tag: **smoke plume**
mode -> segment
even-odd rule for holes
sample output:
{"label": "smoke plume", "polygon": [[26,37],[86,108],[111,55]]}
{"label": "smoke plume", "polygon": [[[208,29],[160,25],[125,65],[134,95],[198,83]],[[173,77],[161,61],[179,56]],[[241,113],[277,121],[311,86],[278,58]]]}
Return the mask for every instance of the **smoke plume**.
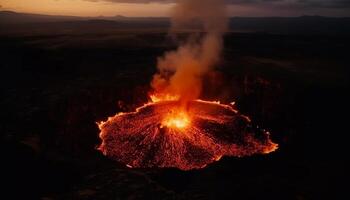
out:
{"label": "smoke plume", "polygon": [[156,93],[161,94],[179,96],[182,102],[186,102],[198,98],[202,89],[202,77],[212,69],[219,60],[223,43],[222,38],[227,26],[226,8],[223,0],[178,0],[174,8],[172,16],[172,22],[171,33],[175,33],[180,32],[194,24],[200,25],[200,29],[194,32],[174,51],[166,52],[162,57],[158,58],[158,73],[154,75],[153,80],[151,84]]}

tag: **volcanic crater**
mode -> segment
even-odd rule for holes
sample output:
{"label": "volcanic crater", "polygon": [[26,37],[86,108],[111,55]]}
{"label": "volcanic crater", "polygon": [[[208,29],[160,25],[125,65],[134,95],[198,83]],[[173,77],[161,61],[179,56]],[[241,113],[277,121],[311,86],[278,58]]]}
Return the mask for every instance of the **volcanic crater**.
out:
{"label": "volcanic crater", "polygon": [[187,170],[203,168],[208,164],[219,160],[223,156],[234,156],[238,157],[247,156],[254,154],[264,154],[269,153],[277,149],[278,145],[274,143],[270,140],[269,133],[261,130],[254,129],[249,118],[241,114],[230,105],[221,104],[217,102],[199,100],[195,100],[187,103],[186,107],[183,107],[179,101],[164,101],[147,103],[143,106],[138,108],[135,112],[125,113],[120,113],[104,122],[99,123],[100,132],[100,136],[102,143],[99,148],[106,156],[122,163],[131,168],[135,168],[164,167],[168,168],[173,167],[183,170]]}

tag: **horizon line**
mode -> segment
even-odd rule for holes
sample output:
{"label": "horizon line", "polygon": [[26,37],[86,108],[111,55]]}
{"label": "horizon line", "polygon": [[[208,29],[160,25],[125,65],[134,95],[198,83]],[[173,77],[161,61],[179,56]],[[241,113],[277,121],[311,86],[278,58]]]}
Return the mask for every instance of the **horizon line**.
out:
{"label": "horizon line", "polygon": [[[171,18],[171,16],[130,16],[118,14],[112,15],[105,15],[85,16],[74,15],[54,14],[39,13],[23,12],[19,12],[11,10],[0,10],[0,12],[10,12],[18,14],[26,14],[37,15],[50,16],[55,17],[53,16],[60,17],[67,17],[86,18],[94,18],[107,17],[105,18],[114,17],[135,18]],[[236,16],[228,16],[228,18],[291,18],[310,17],[316,17],[335,18],[350,18],[350,16],[346,16],[340,17],[342,16],[336,17],[338,16],[317,15],[308,15],[304,14],[306,15],[288,16]]]}

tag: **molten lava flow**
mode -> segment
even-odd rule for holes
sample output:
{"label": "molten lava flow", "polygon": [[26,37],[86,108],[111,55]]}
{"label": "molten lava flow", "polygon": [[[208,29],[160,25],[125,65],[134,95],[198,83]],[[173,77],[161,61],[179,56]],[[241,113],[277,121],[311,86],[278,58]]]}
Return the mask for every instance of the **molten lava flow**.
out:
{"label": "molten lava flow", "polygon": [[149,103],[139,108],[135,112],[125,113],[121,113],[109,118],[106,122],[99,123],[99,127],[101,131],[100,135],[102,142],[99,148],[105,155],[124,164],[129,167],[143,168],[148,167],[175,167],[184,170],[196,169],[204,167],[208,164],[219,160],[223,156],[246,156],[254,154],[266,154],[275,150],[279,147],[269,139],[269,133],[253,129],[248,118],[241,115],[229,105],[220,104],[219,102],[212,102],[200,100],[190,101],[184,109],[178,101],[160,100],[160,101]]}

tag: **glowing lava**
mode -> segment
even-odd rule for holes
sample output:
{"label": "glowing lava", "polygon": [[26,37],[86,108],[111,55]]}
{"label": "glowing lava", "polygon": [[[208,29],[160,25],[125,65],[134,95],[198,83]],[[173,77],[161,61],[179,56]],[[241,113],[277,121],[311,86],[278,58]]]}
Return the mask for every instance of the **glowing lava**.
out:
{"label": "glowing lava", "polygon": [[149,103],[139,108],[135,112],[125,113],[121,113],[109,118],[106,122],[99,123],[99,127],[101,131],[100,135],[102,142],[99,148],[105,155],[124,164],[129,167],[141,168],[152,167],[175,167],[184,170],[203,168],[208,164],[219,160],[223,156],[248,156],[254,154],[262,154],[269,153],[277,149],[278,145],[272,142],[269,137],[269,133],[253,129],[251,124],[249,118],[241,115],[229,105],[220,104],[219,102],[212,102],[200,100],[190,101],[185,110],[181,107],[179,101],[160,101]]}
{"label": "glowing lava", "polygon": [[166,101],[175,101],[179,100],[180,96],[176,95],[166,94],[152,94],[151,96],[150,94],[151,101],[155,103],[157,102]]}
{"label": "glowing lava", "polygon": [[189,125],[190,121],[190,120],[186,113],[182,111],[179,112],[181,113],[177,113],[169,114],[169,115],[165,117],[164,122],[163,120],[162,125],[167,127],[170,128],[184,129],[185,128]]}

